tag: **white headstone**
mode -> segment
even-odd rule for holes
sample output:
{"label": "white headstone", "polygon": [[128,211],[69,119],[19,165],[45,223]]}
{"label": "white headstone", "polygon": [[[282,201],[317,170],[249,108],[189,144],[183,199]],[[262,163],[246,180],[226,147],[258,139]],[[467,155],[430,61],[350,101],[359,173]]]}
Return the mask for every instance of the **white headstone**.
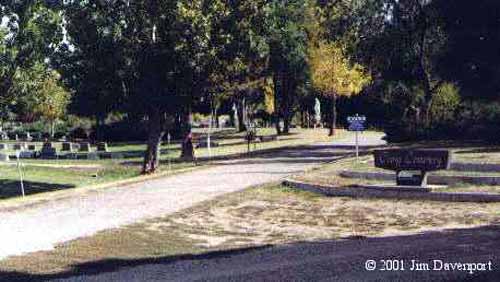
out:
{"label": "white headstone", "polygon": [[0,154],[0,161],[10,161],[9,155],[7,154]]}

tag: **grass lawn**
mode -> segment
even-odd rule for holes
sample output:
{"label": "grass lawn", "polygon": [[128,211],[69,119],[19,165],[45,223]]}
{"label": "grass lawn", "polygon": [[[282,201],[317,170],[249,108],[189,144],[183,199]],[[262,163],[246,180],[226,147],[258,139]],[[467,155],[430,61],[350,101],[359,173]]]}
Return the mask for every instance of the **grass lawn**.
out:
{"label": "grass lawn", "polygon": [[[114,160],[70,160],[66,159],[56,160],[23,160],[24,183],[27,195],[45,192],[112,182],[139,176],[142,162],[142,154],[146,148],[146,144],[130,143],[109,144],[109,151],[123,153],[126,158]],[[201,164],[205,164],[209,155],[213,157],[242,155],[247,152],[247,145],[244,139],[244,133],[235,133],[233,129],[214,132],[212,139],[221,145],[212,149],[210,155],[207,148],[196,149],[196,156],[201,159]],[[327,135],[327,130],[292,129],[291,135],[280,136],[278,140],[258,144],[251,149],[260,150],[299,145],[331,140]],[[14,160],[9,163],[0,163],[0,200],[15,197],[19,197],[21,193],[18,170]],[[168,159],[172,160],[171,167],[174,171],[195,166],[190,162],[183,162],[178,159],[181,148],[180,144],[174,143],[169,146],[165,144],[161,147],[162,152],[161,156],[162,164],[161,171],[168,170]],[[207,130],[195,130],[195,143],[205,136]],[[274,129],[270,128],[258,130],[258,135],[274,135]],[[340,131],[340,138],[347,133]],[[55,146],[62,146],[59,142]]]}
{"label": "grass lawn", "polygon": [[10,258],[0,261],[0,268],[6,271],[18,271],[34,273],[49,273],[70,270],[73,265],[106,259],[130,259],[164,257],[183,254],[196,254],[205,252],[271,244],[282,244],[304,241],[339,239],[351,237],[399,235],[452,228],[459,228],[498,223],[500,219],[500,204],[454,203],[450,205],[428,201],[382,200],[339,198],[328,198],[305,192],[301,192],[277,185],[269,185],[223,196],[166,217],[154,219],[117,229],[101,232],[91,237],[78,239],[58,246],[53,251],[46,251]]}

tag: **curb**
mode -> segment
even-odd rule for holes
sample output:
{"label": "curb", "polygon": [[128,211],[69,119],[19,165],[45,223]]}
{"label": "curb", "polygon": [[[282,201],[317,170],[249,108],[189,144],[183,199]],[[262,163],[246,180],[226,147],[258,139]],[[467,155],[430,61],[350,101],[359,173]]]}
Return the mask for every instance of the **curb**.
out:
{"label": "curb", "polygon": [[470,193],[462,192],[458,193],[444,192],[430,192],[427,190],[423,189],[423,191],[399,189],[374,189],[367,187],[358,187],[354,186],[344,187],[339,187],[328,185],[315,184],[286,179],[281,183],[285,186],[309,192],[317,193],[325,196],[334,197],[370,198],[404,199],[417,200],[426,200],[448,202],[462,202],[485,203],[495,203],[500,202],[500,194],[476,193]]}
{"label": "curb", "polygon": [[[455,185],[461,183],[473,184],[478,185],[484,185],[495,186],[500,185],[500,176],[467,176],[435,175],[428,175],[428,184],[445,185]],[[378,180],[395,181],[396,177],[395,173],[375,172],[363,172],[347,171],[343,171],[339,173],[340,176],[348,178],[362,178],[372,180]]]}
{"label": "curb", "polygon": [[102,189],[106,189],[116,187],[125,188],[132,185],[140,183],[176,175],[189,172],[200,169],[205,169],[210,167],[210,165],[204,165],[200,166],[196,166],[172,171],[168,171],[150,175],[143,175],[117,181],[93,185],[74,188],[66,190],[61,190],[42,193],[38,195],[35,194],[24,199],[21,197],[13,198],[4,200],[4,202],[0,202],[0,212],[10,212],[18,209],[35,207],[36,206],[41,205],[50,201],[58,201],[92,192],[98,192]]}

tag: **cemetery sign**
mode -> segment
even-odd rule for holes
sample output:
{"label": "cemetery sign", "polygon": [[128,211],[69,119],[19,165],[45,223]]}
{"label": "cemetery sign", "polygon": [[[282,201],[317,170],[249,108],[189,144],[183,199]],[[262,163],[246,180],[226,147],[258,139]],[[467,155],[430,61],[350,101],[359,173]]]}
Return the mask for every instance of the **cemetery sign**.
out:
{"label": "cemetery sign", "polygon": [[359,131],[363,131],[365,130],[365,126],[364,124],[366,121],[366,117],[364,116],[360,116],[357,114],[354,116],[349,116],[347,119],[347,120],[349,124],[348,130],[357,132]]}
{"label": "cemetery sign", "polygon": [[364,123],[366,122],[366,118],[367,117],[356,114],[355,116],[348,116],[347,120],[349,124],[348,130],[350,131],[354,131],[355,133],[355,137],[356,157],[356,161],[359,162],[359,139],[358,132],[361,132],[365,130],[365,126]]}
{"label": "cemetery sign", "polygon": [[[427,172],[432,171],[449,169],[450,165],[450,154],[448,150],[434,150],[428,149],[412,150],[391,149],[387,150],[378,150],[374,151],[375,167],[396,171],[397,173],[397,185],[411,185],[426,186],[427,182]],[[414,172],[418,170],[418,174]]]}

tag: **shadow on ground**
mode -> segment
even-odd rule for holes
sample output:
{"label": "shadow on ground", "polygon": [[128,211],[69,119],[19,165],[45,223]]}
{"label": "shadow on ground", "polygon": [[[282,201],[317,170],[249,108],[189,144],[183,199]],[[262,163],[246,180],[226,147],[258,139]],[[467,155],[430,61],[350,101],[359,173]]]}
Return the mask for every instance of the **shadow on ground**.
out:
{"label": "shadow on ground", "polygon": [[[493,225],[468,229],[453,229],[420,233],[415,235],[373,238],[355,237],[319,242],[297,243],[288,245],[259,247],[207,253],[199,255],[186,255],[129,260],[111,259],[73,265],[70,271],[47,275],[32,275],[20,272],[0,272],[1,281],[45,281],[49,280],[72,281],[84,281],[88,279],[95,281],[144,281],[181,280],[190,281],[194,280],[215,281],[285,281],[296,280],[307,281],[328,280],[345,281],[497,281],[500,274],[500,226]],[[434,260],[439,260],[444,263],[485,263],[492,262],[492,270],[482,271],[454,270],[434,270]],[[367,271],[365,267],[367,259],[375,261],[379,270],[382,266],[381,260],[389,260],[404,261],[404,270],[394,271]],[[430,270],[419,271],[411,270],[412,260],[429,264]]]}
{"label": "shadow on ground", "polygon": [[[39,193],[43,193],[53,191],[67,189],[71,188],[75,188],[77,186],[71,185],[60,184],[37,182],[27,181],[23,181],[25,193],[27,195],[31,195]],[[0,199],[5,199],[9,198],[22,196],[21,187],[20,181],[16,181],[8,179],[0,179]]]}
{"label": "shadow on ground", "polygon": [[[347,155],[355,150],[355,146],[335,145],[299,145],[297,146],[291,146],[258,150],[247,153],[238,153],[218,156],[197,158],[196,161],[200,163],[209,162],[216,165],[231,165],[235,163],[227,162],[228,161],[237,161],[238,164],[288,163],[322,163],[336,160]],[[380,146],[360,146],[360,155],[368,154],[371,150],[384,147],[383,145]],[[122,163],[125,165],[130,165],[134,166],[141,165],[143,161],[128,161]],[[169,160],[173,163],[185,163],[186,160],[177,158]],[[164,165],[168,163],[168,160],[163,160],[160,162]]]}

